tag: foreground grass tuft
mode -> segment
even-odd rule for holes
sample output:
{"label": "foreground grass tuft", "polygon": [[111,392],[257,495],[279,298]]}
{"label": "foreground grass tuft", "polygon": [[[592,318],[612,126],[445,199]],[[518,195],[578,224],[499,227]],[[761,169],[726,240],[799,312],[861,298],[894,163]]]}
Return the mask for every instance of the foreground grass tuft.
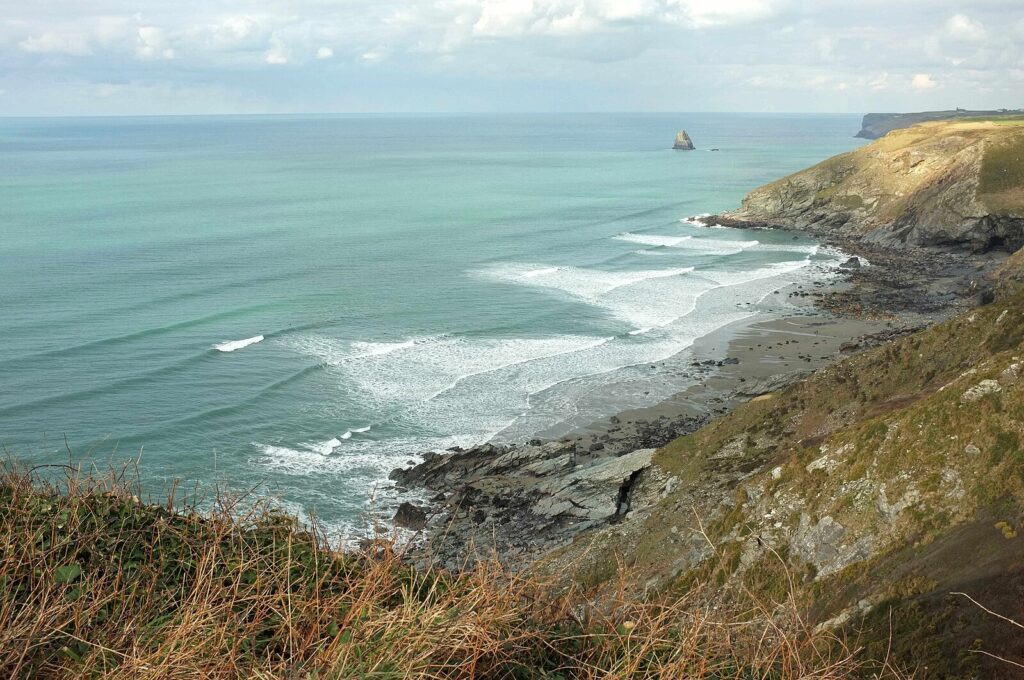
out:
{"label": "foreground grass tuft", "polygon": [[606,602],[594,607],[580,591],[553,592],[541,581],[512,575],[490,563],[459,575],[404,567],[391,542],[381,541],[355,555],[329,550],[323,536],[264,506],[240,516],[227,503],[210,513],[145,505],[125,485],[72,475],[46,482],[7,467],[0,470],[0,676],[14,678],[546,678],[841,679],[855,676],[861,662],[832,636],[810,632],[794,609],[751,602],[726,612],[702,605],[700,589],[675,602]]}

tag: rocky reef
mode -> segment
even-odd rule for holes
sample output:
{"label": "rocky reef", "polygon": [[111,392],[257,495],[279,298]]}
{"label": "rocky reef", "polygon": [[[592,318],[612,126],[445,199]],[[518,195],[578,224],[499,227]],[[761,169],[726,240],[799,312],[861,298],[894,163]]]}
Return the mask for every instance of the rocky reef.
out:
{"label": "rocky reef", "polygon": [[676,135],[675,141],[673,147],[676,150],[694,150],[695,147],[691,139],[685,130],[680,130]]}

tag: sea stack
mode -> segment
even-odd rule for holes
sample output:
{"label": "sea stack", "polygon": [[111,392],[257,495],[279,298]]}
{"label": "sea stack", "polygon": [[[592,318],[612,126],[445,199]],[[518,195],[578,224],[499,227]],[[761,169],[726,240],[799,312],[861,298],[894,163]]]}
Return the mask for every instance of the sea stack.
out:
{"label": "sea stack", "polygon": [[676,150],[694,150],[695,148],[691,139],[685,130],[681,130],[677,133],[673,147]]}

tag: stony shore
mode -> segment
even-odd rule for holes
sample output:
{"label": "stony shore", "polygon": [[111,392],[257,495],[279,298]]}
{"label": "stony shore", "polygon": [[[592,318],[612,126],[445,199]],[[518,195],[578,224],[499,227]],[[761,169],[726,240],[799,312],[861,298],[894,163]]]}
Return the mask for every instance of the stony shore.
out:
{"label": "stony shore", "polygon": [[[415,533],[407,550],[411,562],[457,568],[476,558],[496,556],[515,570],[575,539],[579,534],[622,520],[639,500],[633,497],[632,482],[649,467],[653,451],[747,401],[775,391],[847,355],[877,345],[940,320],[987,293],[980,280],[993,261],[975,256],[915,250],[895,254],[857,242],[832,243],[854,255],[835,279],[782,291],[797,305],[795,314],[783,318],[747,320],[702,338],[692,347],[693,359],[686,371],[692,386],[652,407],[627,411],[550,442],[537,439],[514,445],[483,444],[472,449],[425,453],[422,463],[390,474],[406,499],[395,514],[395,524]],[[645,479],[644,489],[652,488],[651,479]]]}

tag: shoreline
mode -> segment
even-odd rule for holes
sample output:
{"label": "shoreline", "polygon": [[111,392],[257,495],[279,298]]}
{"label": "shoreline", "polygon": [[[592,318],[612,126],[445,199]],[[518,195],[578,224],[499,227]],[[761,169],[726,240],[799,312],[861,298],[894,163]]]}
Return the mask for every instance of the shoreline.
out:
{"label": "shoreline", "polygon": [[[684,417],[717,418],[751,397],[779,389],[847,356],[941,321],[955,313],[969,299],[986,295],[982,273],[994,267],[991,259],[963,253],[922,249],[895,252],[856,240],[822,236],[821,246],[832,248],[859,262],[855,267],[838,267],[835,276],[811,281],[812,291],[797,283],[784,287],[798,311],[767,319],[748,318],[727,325],[697,339],[691,348],[696,362],[718,370],[705,373],[698,382],[651,406],[625,410],[564,435],[587,444],[608,435],[613,426],[628,422],[644,425],[654,421]],[[792,231],[796,230],[730,220],[729,228]],[[740,358],[740,364],[721,363],[725,358]],[[808,343],[800,339],[810,335],[815,338]],[[714,215],[701,219],[718,220]]]}
{"label": "shoreline", "polygon": [[[629,512],[632,483],[649,467],[655,450],[681,436],[689,434],[747,401],[781,389],[845,357],[941,321],[983,293],[978,284],[986,265],[969,255],[915,249],[894,253],[866,244],[826,238],[821,243],[851,256],[833,275],[782,287],[773,294],[787,296],[795,311],[770,318],[753,317],[736,321],[695,340],[688,350],[660,364],[670,370],[684,369],[694,382],[677,393],[650,406],[623,410],[557,437],[506,444],[489,442],[470,448],[426,453],[419,464],[393,470],[388,477],[396,483],[393,501],[399,503],[392,524],[409,532],[405,558],[414,564],[458,569],[477,559],[497,557],[512,570],[523,569],[542,556],[573,541],[581,533],[614,523]],[[691,358],[684,368],[680,359],[684,353]]]}
{"label": "shoreline", "polygon": [[644,428],[660,422],[672,423],[682,419],[705,420],[721,416],[753,397],[780,389],[838,360],[849,353],[852,345],[863,346],[871,343],[871,337],[893,331],[892,321],[866,320],[838,316],[822,310],[813,309],[802,313],[769,318],[746,319],[730,324],[696,340],[690,350],[693,356],[692,370],[699,372],[694,383],[669,397],[649,406],[623,410],[608,418],[600,419],[563,437],[575,441],[582,447],[631,438],[624,430]]}

